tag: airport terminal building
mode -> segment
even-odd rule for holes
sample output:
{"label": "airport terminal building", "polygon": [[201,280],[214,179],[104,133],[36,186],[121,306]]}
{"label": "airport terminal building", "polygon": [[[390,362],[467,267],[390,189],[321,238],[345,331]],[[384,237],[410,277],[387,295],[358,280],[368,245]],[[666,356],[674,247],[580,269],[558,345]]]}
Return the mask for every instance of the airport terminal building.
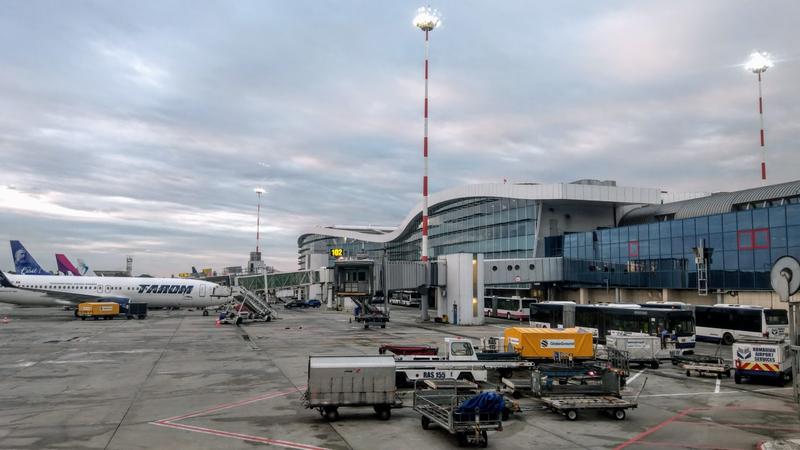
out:
{"label": "airport terminal building", "polygon": [[[800,259],[800,180],[734,192],[707,194],[667,194],[658,189],[617,186],[614,181],[582,180],[570,183],[550,184],[522,183],[468,185],[433,194],[430,199],[430,254],[433,259],[454,253],[483,253],[487,291],[502,292],[545,300],[573,300],[578,302],[672,300],[706,303],[778,304],[771,292],[769,272],[775,259],[788,254]],[[317,227],[298,237],[300,269],[315,269],[332,265],[335,257],[343,257],[417,261],[420,257],[422,204],[418,204],[397,227],[367,227],[345,226]],[[547,276],[537,279],[534,266],[558,267]],[[694,251],[699,247],[707,249],[699,262]]]}

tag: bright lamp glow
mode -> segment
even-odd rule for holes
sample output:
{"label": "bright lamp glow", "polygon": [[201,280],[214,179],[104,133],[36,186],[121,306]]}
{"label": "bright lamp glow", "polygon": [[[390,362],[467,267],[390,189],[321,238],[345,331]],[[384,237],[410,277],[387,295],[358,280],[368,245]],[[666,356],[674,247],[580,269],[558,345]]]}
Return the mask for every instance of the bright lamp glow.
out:
{"label": "bright lamp glow", "polygon": [[441,19],[438,11],[429,7],[421,7],[417,10],[417,14],[413,20],[413,25],[424,31],[430,31],[438,27],[441,23]]}
{"label": "bright lamp glow", "polygon": [[260,187],[258,187],[254,189],[254,192],[260,195],[260,194],[264,194],[266,191],[266,190]]}
{"label": "bright lamp glow", "polygon": [[765,72],[768,68],[773,67],[773,63],[769,54],[765,52],[753,52],[745,65],[746,69],[754,73],[760,73]]}

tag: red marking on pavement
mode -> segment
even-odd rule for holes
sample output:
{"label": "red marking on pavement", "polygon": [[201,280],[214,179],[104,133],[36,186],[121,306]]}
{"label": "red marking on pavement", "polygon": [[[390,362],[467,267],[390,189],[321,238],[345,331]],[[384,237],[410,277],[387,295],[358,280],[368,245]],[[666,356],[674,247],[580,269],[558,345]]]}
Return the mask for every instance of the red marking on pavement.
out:
{"label": "red marking on pavement", "polygon": [[685,448],[696,449],[703,449],[726,450],[747,450],[743,448],[713,446],[709,446],[693,444],[682,444],[669,442],[653,441],[639,441],[634,445],[639,445],[661,447]]}
{"label": "red marking on pavement", "polygon": [[695,409],[692,408],[688,408],[681,411],[675,415],[664,421],[644,431],[614,448],[614,450],[620,450],[630,445],[635,444],[657,431],[671,423],[687,415]]}
{"label": "red marking on pavement", "polygon": [[277,439],[250,435],[209,428],[177,423],[177,421],[200,416],[265,400],[288,395],[302,390],[306,387],[304,385],[284,391],[272,392],[255,397],[234,402],[217,405],[206,409],[152,422],[149,423],[153,425],[229,438],[261,443],[289,448],[304,450],[326,450],[325,448],[311,445]]}
{"label": "red marking on pavement", "polygon": [[749,424],[745,424],[730,422],[719,422],[697,421],[677,421],[677,423],[695,425],[724,426],[736,428],[763,429],[773,430],[777,431],[796,432],[800,432],[800,428],[777,428],[774,426],[767,425]]}

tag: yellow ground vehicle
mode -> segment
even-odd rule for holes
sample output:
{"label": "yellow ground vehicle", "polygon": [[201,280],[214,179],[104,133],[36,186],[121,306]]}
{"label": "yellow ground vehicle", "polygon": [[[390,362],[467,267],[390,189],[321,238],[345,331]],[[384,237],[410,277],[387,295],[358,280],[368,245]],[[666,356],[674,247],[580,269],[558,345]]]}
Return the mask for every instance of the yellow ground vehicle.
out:
{"label": "yellow ground vehicle", "polygon": [[87,317],[92,317],[95,321],[102,317],[105,320],[112,319],[120,313],[120,308],[119,304],[112,302],[85,302],[78,305],[77,316],[81,318],[81,320],[86,320]]}
{"label": "yellow ground vehicle", "polygon": [[553,360],[556,352],[565,355],[571,355],[573,359],[592,359],[594,356],[593,337],[591,332],[573,328],[562,329],[511,327],[504,330],[504,338],[506,350],[516,352],[524,359],[543,360]]}

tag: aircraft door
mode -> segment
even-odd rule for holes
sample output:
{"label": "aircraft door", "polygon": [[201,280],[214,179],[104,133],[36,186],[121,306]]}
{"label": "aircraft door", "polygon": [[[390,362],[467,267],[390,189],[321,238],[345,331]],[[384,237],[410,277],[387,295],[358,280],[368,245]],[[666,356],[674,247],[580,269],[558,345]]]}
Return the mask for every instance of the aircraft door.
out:
{"label": "aircraft door", "polygon": [[96,284],[96,290],[98,293],[102,293],[103,291],[103,286],[98,284],[97,286]]}
{"label": "aircraft door", "polygon": [[199,296],[201,297],[205,297],[206,293],[206,286],[204,285],[200,285],[199,290]]}

